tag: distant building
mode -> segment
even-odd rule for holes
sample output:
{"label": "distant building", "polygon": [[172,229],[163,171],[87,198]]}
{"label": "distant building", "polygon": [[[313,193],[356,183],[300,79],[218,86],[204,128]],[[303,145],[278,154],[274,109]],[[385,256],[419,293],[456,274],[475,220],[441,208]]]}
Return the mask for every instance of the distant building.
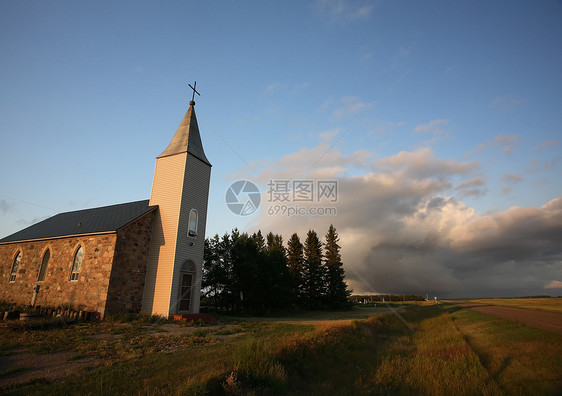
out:
{"label": "distant building", "polygon": [[200,291],[211,165],[204,152],[194,108],[195,102],[191,101],[186,114],[167,148],[157,157],[150,200],[139,201],[58,214],[0,240],[0,300],[27,305],[34,301],[36,305],[53,308],[61,307],[98,312],[102,315],[120,312],[143,312],[148,314],[167,315],[199,312]]}

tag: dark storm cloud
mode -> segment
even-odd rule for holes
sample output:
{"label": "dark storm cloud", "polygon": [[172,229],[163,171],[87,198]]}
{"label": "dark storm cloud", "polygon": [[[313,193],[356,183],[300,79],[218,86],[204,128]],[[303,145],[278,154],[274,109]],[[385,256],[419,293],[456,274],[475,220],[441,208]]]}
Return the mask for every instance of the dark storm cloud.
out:
{"label": "dark storm cloud", "polygon": [[[547,293],[544,287],[562,278],[562,198],[557,198],[540,207],[516,207],[494,214],[479,214],[460,200],[450,196],[451,192],[483,188],[485,181],[482,177],[471,177],[471,172],[477,171],[479,163],[436,159],[431,149],[421,149],[413,152],[403,152],[368,165],[369,154],[364,152],[360,153],[365,169],[372,169],[361,176],[346,176],[336,164],[353,164],[353,155],[346,157],[335,151],[326,156],[324,166],[315,170],[318,174],[337,175],[339,194],[336,204],[337,216],[304,217],[270,216],[263,212],[258,222],[261,228],[289,235],[296,230],[302,238],[311,227],[322,236],[333,223],[340,234],[344,264],[351,287],[357,291],[368,291],[423,294],[430,293],[443,297],[480,295],[501,296]],[[295,174],[299,164],[304,165],[311,151],[301,151],[271,166],[279,176],[288,168]],[[453,188],[452,177],[464,179]]]}

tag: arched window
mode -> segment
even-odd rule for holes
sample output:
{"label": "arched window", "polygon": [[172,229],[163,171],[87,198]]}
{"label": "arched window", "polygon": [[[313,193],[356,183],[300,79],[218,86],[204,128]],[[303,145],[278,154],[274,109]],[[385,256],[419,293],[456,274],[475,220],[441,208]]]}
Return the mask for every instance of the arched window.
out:
{"label": "arched window", "polygon": [[44,281],[46,275],[48,264],[50,257],[50,251],[51,250],[47,249],[43,256],[43,257],[39,271],[38,277],[37,281],[40,282]]}
{"label": "arched window", "polygon": [[81,245],[80,245],[76,251],[73,261],[70,278],[70,281],[77,281],[79,276],[80,269],[82,264],[83,256],[83,249]]}
{"label": "arched window", "polygon": [[20,263],[21,261],[21,253],[22,252],[18,251],[14,259],[9,279],[9,282],[15,282],[15,281]]}
{"label": "arched window", "polygon": [[197,236],[198,216],[198,212],[194,209],[193,208],[190,212],[189,216],[188,227],[188,236],[192,237],[196,237]]}

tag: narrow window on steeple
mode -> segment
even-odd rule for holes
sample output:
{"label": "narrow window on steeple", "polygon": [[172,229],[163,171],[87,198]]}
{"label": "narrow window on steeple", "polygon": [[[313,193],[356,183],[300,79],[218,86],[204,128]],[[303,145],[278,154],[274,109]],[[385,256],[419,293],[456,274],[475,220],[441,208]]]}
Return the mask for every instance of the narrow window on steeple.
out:
{"label": "narrow window on steeple", "polygon": [[188,236],[192,237],[196,237],[197,236],[198,218],[198,212],[194,209],[193,208],[190,212],[189,216],[188,227]]}
{"label": "narrow window on steeple", "polygon": [[81,245],[80,245],[76,251],[75,255],[74,256],[73,262],[71,270],[70,281],[77,281],[79,276],[80,271],[83,258],[83,249]]}
{"label": "narrow window on steeple", "polygon": [[50,251],[51,250],[47,249],[43,256],[42,262],[40,268],[37,281],[40,282],[44,281],[45,279],[47,269],[49,260],[50,258]]}
{"label": "narrow window on steeple", "polygon": [[17,276],[18,269],[21,261],[21,253],[22,252],[18,251],[14,259],[9,279],[9,282],[15,282],[15,280]]}

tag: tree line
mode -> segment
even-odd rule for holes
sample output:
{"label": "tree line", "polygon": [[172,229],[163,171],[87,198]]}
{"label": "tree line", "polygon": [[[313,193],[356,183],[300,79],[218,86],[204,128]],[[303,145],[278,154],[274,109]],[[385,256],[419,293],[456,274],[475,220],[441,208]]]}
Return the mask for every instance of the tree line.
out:
{"label": "tree line", "polygon": [[335,309],[348,307],[351,292],[347,287],[340,252],[339,238],[335,228],[331,225],[325,237],[325,242],[321,241],[315,231],[309,230],[303,244],[296,232],[292,235],[285,246],[281,235],[270,233],[264,238],[260,230],[253,234],[241,233],[235,228],[230,234],[226,233],[220,238],[218,234],[205,240],[202,287],[203,298],[202,304],[213,307],[217,310],[245,311],[255,314],[265,314],[272,311],[295,308],[316,309]]}

